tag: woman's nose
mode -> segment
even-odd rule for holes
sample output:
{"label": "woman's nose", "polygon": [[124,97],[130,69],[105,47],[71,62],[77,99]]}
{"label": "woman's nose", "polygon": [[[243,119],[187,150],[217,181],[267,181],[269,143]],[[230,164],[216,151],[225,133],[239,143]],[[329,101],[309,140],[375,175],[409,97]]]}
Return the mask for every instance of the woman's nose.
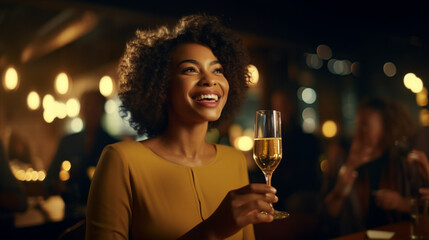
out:
{"label": "woman's nose", "polygon": [[215,77],[210,75],[211,74],[205,74],[203,75],[202,75],[200,80],[199,83],[200,86],[212,86],[216,85],[216,79]]}

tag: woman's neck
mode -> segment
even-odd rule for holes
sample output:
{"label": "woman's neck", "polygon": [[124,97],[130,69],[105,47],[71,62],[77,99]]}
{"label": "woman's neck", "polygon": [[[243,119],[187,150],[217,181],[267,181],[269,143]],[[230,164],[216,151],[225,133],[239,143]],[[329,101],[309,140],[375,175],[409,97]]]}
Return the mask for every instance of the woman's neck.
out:
{"label": "woman's neck", "polygon": [[205,140],[208,124],[204,124],[189,126],[179,126],[171,124],[164,133],[146,142],[145,145],[147,146],[158,155],[167,160],[181,165],[190,166],[201,166],[206,164],[213,160],[216,154],[216,150],[213,145],[209,143]]}

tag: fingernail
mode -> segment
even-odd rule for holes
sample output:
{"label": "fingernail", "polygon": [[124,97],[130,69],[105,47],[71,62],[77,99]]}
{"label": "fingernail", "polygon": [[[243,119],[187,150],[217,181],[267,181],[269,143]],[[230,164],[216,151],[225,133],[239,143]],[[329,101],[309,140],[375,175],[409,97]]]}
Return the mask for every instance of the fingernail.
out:
{"label": "fingernail", "polygon": [[277,191],[274,187],[270,187],[270,191],[273,193],[276,193]]}
{"label": "fingernail", "polygon": [[275,194],[271,193],[266,193],[265,196],[270,199],[273,199],[274,201],[278,201],[278,198]]}

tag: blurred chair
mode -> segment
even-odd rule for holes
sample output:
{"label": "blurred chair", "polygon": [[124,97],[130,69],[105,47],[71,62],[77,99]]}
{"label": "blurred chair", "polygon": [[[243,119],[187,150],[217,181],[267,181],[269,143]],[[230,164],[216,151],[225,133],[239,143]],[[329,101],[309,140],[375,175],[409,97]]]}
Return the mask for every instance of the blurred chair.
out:
{"label": "blurred chair", "polygon": [[72,226],[68,228],[62,233],[60,235],[58,239],[59,240],[85,240],[86,220],[84,219],[76,223]]}

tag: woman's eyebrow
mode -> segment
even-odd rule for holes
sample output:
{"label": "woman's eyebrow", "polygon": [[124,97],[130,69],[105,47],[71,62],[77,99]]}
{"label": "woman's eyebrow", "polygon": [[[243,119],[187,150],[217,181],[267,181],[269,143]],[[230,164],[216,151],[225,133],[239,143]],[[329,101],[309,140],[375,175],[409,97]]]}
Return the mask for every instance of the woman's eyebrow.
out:
{"label": "woman's eyebrow", "polygon": [[184,63],[192,63],[198,65],[199,65],[199,62],[195,60],[191,59],[186,59],[181,61],[176,65],[179,66]]}
{"label": "woman's eyebrow", "polygon": [[[181,61],[176,65],[179,66],[184,63],[192,63],[198,65],[200,65],[199,62],[193,59],[186,59]],[[208,65],[213,65],[221,63],[217,60],[215,60],[209,63],[211,64]]]}

